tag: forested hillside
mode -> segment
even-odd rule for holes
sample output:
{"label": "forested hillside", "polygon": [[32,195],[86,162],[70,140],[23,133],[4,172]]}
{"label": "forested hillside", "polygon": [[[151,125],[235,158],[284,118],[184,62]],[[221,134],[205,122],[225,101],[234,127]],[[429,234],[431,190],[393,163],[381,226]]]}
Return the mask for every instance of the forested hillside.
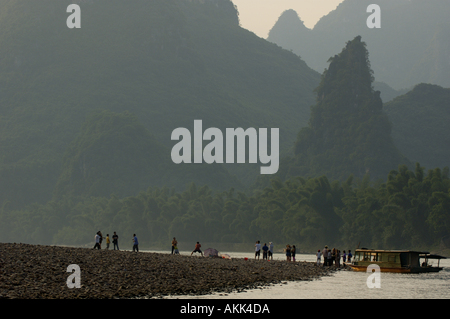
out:
{"label": "forested hillside", "polygon": [[434,85],[422,83],[415,86],[413,90],[403,95],[384,105],[384,109],[388,116],[392,124],[392,136],[395,143],[399,150],[413,162],[419,162],[428,167],[443,167],[450,166],[450,101],[450,89]]}
{"label": "forested hillside", "polygon": [[374,179],[384,179],[388,172],[402,164],[409,164],[408,159],[403,156],[394,145],[391,135],[391,126],[387,116],[382,110],[383,105],[381,100],[379,91],[374,91],[372,84],[374,80],[370,66],[369,55],[364,43],[359,36],[347,43],[341,53],[329,59],[330,65],[323,73],[321,82],[316,90],[317,102],[311,109],[311,115],[308,126],[301,128],[297,138],[294,157],[285,161],[279,176],[306,176],[316,177],[324,175],[331,179],[345,180],[351,173],[360,178],[367,174]]}
{"label": "forested hillside", "polygon": [[196,180],[202,185],[215,185],[217,180],[222,181],[224,190],[233,187],[241,188],[241,184],[238,179],[234,178],[221,166],[214,167],[210,166],[201,167],[197,165],[192,167],[174,164],[170,159],[170,149],[157,141],[139,121],[136,116],[127,112],[120,114],[103,111],[89,116],[83,125],[80,135],[70,144],[63,157],[62,170],[54,191],[54,198],[59,199],[65,196],[101,196],[108,197],[113,194],[122,198],[128,196],[137,194],[150,186],[173,185],[179,184],[185,186]]}
{"label": "forested hillside", "polygon": [[[313,91],[321,76],[311,69],[296,55],[264,40],[239,26],[238,13],[230,0],[193,1],[177,0],[154,1],[136,0],[132,4],[119,0],[102,0],[82,2],[82,29],[69,29],[66,25],[68,0],[13,0],[0,2],[0,155],[0,203],[18,207],[36,202],[43,203],[51,199],[55,191],[59,196],[66,187],[60,187],[82,154],[88,153],[88,139],[109,143],[110,148],[95,158],[101,162],[91,164],[96,168],[83,190],[86,195],[99,195],[92,183],[104,188],[102,192],[122,194],[124,185],[132,182],[133,174],[125,178],[128,182],[117,181],[112,177],[138,171],[146,162],[146,173],[134,181],[133,192],[142,182],[143,176],[162,176],[155,163],[164,158],[166,167],[170,166],[171,134],[175,128],[184,127],[192,131],[194,119],[202,119],[205,127],[232,128],[280,127],[280,151],[285,152],[291,147],[299,128],[307,123],[310,105],[314,102]],[[166,185],[182,191],[191,181],[217,189],[225,189],[238,178],[240,184],[250,184],[259,172],[259,165],[210,166],[205,164],[168,172],[160,186]],[[103,117],[90,118],[90,114],[104,110],[118,114],[126,112],[135,116],[141,126],[133,130],[111,127],[103,129],[101,138],[86,134],[86,125],[95,126],[94,120],[99,119],[98,129],[102,129]],[[126,154],[130,148],[125,141],[133,140],[139,130],[148,132],[164,148],[158,148],[163,154],[155,151],[144,136],[132,142],[134,155],[146,155],[134,162],[121,155],[121,160],[107,156],[113,146],[115,154]],[[110,176],[96,182],[91,179],[101,174]],[[151,178],[146,185],[155,185],[155,179]],[[112,142],[119,134],[121,143]],[[120,166],[123,173],[114,172]]]}

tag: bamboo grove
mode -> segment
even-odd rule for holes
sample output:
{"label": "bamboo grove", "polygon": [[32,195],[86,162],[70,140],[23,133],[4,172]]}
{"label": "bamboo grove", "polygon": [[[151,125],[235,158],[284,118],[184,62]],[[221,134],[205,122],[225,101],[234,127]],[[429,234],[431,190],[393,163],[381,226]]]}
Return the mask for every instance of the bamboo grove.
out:
{"label": "bamboo grove", "polygon": [[231,189],[224,192],[214,191],[207,186],[200,187],[193,183],[184,191],[180,192],[164,187],[151,187],[135,196],[123,198],[112,197],[66,198],[44,204],[34,204],[22,210],[9,210],[7,204],[2,207],[1,219],[9,222],[0,224],[0,235],[3,242],[18,235],[26,243],[83,245],[90,242],[97,230],[111,233],[115,231],[124,236],[135,233],[140,235],[141,246],[149,246],[170,241],[175,235],[179,241],[193,241],[233,243],[251,243],[262,237],[277,243],[296,243],[300,249],[312,251],[326,244],[336,246],[355,247],[360,243],[365,246],[389,248],[416,248],[435,247],[450,230],[450,181],[448,168],[427,170],[417,163],[414,171],[403,165],[389,173],[386,182],[371,182],[368,175],[358,181],[351,176],[344,182],[330,181],[325,176],[307,179],[298,177],[283,181],[278,178],[272,179],[269,186],[248,194]]}

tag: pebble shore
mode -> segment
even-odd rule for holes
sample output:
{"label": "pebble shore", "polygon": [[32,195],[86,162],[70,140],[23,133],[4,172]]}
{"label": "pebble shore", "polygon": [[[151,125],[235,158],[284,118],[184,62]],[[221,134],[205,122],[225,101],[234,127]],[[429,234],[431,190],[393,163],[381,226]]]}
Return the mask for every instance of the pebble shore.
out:
{"label": "pebble shore", "polygon": [[[335,267],[319,267],[309,262],[296,262],[256,260],[232,259],[167,254],[159,253],[104,250],[95,250],[87,248],[0,243],[0,298],[39,299],[100,299],[123,298],[160,298],[171,295],[199,295],[217,293],[239,292],[249,289],[291,281],[312,280],[335,272]],[[68,288],[67,280],[71,273],[67,272],[67,267],[73,263],[80,267],[81,288]]]}

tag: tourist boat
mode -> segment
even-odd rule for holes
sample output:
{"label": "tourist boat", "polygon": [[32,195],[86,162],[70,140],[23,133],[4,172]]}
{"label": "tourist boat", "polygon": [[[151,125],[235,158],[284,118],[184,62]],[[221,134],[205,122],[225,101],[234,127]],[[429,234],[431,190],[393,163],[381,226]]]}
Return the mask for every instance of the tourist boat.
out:
{"label": "tourist boat", "polygon": [[[354,258],[351,263],[344,263],[356,271],[367,271],[367,267],[370,265],[375,265],[379,266],[381,272],[411,273],[437,272],[443,269],[439,264],[440,259],[447,259],[445,257],[420,251],[400,250],[376,250],[364,248],[355,250]],[[429,262],[430,259],[438,259],[438,266],[432,266]]]}

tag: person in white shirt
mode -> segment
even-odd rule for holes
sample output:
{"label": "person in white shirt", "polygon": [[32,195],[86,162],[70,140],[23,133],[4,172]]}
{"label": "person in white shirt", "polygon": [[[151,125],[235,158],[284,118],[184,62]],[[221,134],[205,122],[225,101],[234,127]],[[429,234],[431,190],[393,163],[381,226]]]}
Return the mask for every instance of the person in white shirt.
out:
{"label": "person in white shirt", "polygon": [[316,255],[317,257],[317,266],[320,266],[321,257],[321,253],[320,249],[319,249]]}
{"label": "person in white shirt", "polygon": [[95,244],[93,248],[93,249],[98,248],[96,249],[100,249],[100,237],[99,233],[101,232],[97,232],[95,236]]}
{"label": "person in white shirt", "polygon": [[260,256],[261,246],[260,241],[257,241],[255,245],[255,261],[257,256],[259,261]]}
{"label": "person in white shirt", "polygon": [[269,260],[270,258],[273,262],[273,249],[274,247],[272,242],[269,242],[269,249],[268,254]]}

